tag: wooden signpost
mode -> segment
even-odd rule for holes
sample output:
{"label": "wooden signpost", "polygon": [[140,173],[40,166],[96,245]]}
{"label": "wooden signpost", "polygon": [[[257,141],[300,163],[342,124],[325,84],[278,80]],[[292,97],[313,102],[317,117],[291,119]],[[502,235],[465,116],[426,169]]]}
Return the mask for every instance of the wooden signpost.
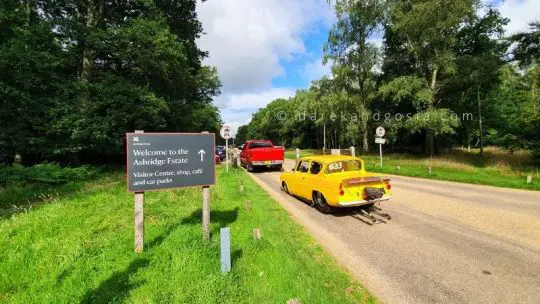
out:
{"label": "wooden signpost", "polygon": [[199,133],[148,133],[138,130],[133,133],[126,133],[127,155],[127,178],[128,190],[135,193],[135,252],[142,252],[144,247],[144,191],[155,191],[173,188],[196,186],[203,186],[203,212],[202,216],[203,236],[205,240],[209,240],[210,202],[210,191],[209,186],[215,184],[215,164],[214,160],[215,142],[215,135],[207,132]]}
{"label": "wooden signpost", "polygon": [[[143,252],[144,236],[144,191],[135,192],[135,204],[134,209],[135,215],[134,213],[135,221],[135,239],[134,237],[135,245],[134,243],[135,252]],[[140,130],[136,130],[135,133],[144,133],[144,131]]]}

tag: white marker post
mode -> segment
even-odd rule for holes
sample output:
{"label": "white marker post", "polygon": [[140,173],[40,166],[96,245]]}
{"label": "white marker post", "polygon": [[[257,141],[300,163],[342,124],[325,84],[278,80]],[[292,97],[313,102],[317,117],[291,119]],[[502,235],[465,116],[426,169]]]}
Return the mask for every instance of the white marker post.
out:
{"label": "white marker post", "polygon": [[382,144],[386,143],[384,138],[382,138],[385,134],[385,130],[382,126],[378,126],[376,130],[376,134],[375,143],[377,143],[379,144],[380,156],[380,165],[381,169],[383,167],[382,150]]}
{"label": "white marker post", "polygon": [[226,125],[221,127],[220,133],[221,137],[226,140],[226,170],[227,174],[229,172],[228,165],[229,159],[228,144],[228,140],[232,137],[231,134],[231,127]]}
{"label": "white marker post", "polygon": [[382,152],[382,145],[383,144],[379,143],[380,153],[380,165],[381,169],[383,167]]}

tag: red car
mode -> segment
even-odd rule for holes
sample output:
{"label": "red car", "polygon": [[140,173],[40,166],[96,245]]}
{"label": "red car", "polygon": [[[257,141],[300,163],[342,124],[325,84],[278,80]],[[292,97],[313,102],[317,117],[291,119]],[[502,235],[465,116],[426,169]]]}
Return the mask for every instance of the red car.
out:
{"label": "red car", "polygon": [[281,170],[284,160],[284,147],[275,147],[270,140],[249,140],[243,146],[240,155],[241,164],[246,167],[249,172],[253,171],[257,167],[269,167],[276,170]]}
{"label": "red car", "polygon": [[215,164],[220,164],[220,159],[219,155],[215,154]]}

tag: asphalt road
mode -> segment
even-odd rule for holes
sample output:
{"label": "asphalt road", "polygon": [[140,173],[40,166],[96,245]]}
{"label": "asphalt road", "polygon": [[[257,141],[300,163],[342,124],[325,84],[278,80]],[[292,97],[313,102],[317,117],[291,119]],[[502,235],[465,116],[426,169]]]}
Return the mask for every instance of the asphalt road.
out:
{"label": "asphalt road", "polygon": [[259,172],[251,175],[278,201],[346,268],[368,289],[384,303],[540,303],[540,193],[534,192],[401,177],[392,177],[393,200],[380,205],[392,218],[389,222],[370,226],[354,218],[348,212],[325,216],[301,201],[280,191],[279,172]]}

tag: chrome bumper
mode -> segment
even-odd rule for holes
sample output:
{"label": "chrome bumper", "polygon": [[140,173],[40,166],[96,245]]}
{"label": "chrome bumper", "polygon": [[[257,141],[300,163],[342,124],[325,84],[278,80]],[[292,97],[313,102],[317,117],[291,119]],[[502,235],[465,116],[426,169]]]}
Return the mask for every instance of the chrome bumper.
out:
{"label": "chrome bumper", "polygon": [[361,206],[389,200],[393,196],[383,196],[382,198],[374,200],[361,200],[345,202],[338,202],[338,205],[341,207],[348,207]]}

